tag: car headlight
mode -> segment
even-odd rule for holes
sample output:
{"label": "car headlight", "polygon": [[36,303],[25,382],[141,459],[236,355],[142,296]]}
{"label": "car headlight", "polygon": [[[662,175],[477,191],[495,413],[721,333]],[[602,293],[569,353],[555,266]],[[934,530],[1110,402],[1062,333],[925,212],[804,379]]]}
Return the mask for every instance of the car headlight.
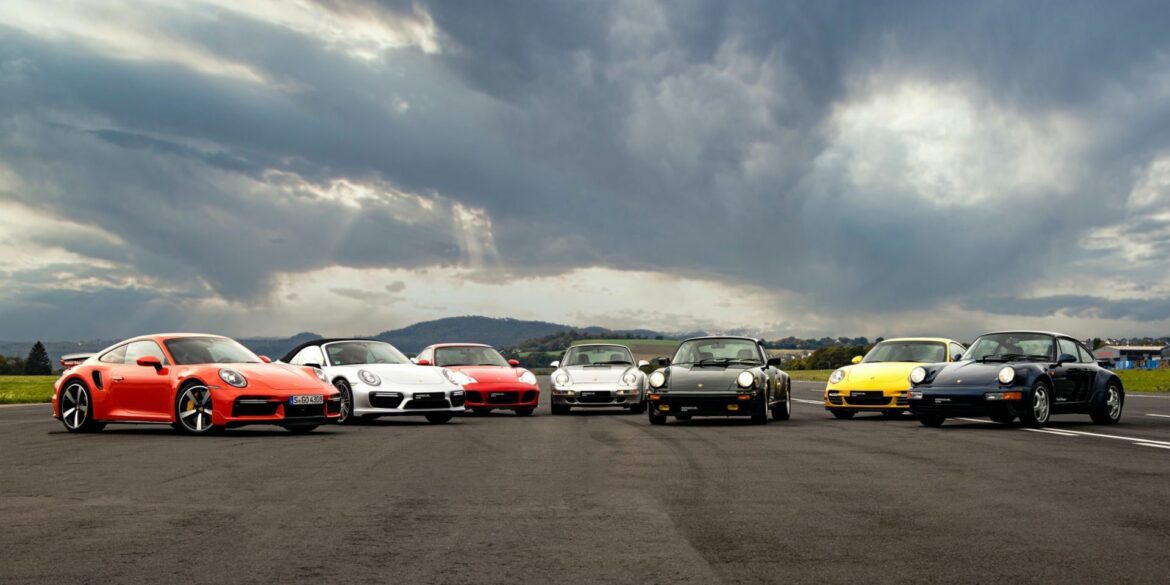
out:
{"label": "car headlight", "polygon": [[753,386],[755,382],[755,376],[751,372],[745,371],[740,373],[737,377],[736,381],[737,385],[743,388],[749,388]]}
{"label": "car headlight", "polygon": [[321,369],[315,368],[310,368],[314,373],[319,380],[323,382],[328,382],[328,379],[325,373]]}
{"label": "car headlight", "polygon": [[657,388],[661,388],[665,386],[666,382],[666,377],[664,373],[660,370],[659,370],[652,373],[649,378],[649,382],[652,387]]}
{"label": "car headlight", "polygon": [[917,384],[923,382],[925,379],[927,374],[926,370],[922,367],[915,367],[911,372],[909,376],[910,383]]}
{"label": "car headlight", "polygon": [[247,382],[244,376],[235,370],[224,368],[219,371],[219,377],[226,383],[234,387],[243,388],[247,386]]}
{"label": "car headlight", "polygon": [[999,382],[1004,385],[1010,384],[1015,380],[1016,373],[1013,367],[1009,366],[1005,366],[999,370],[997,377]]}
{"label": "car headlight", "polygon": [[571,384],[571,378],[568,373],[563,370],[557,370],[553,375],[553,381],[556,386],[567,386]]}
{"label": "car headlight", "polygon": [[453,384],[460,386],[465,386],[471,384],[477,383],[476,379],[466,374],[444,368],[440,369],[445,378]]}
{"label": "car headlight", "polygon": [[632,386],[636,385],[637,381],[637,376],[634,372],[630,371],[624,374],[621,379],[622,385],[627,386]]}
{"label": "car headlight", "polygon": [[367,370],[360,369],[357,374],[359,379],[364,383],[371,386],[378,386],[381,382],[380,378],[375,374]]}
{"label": "car headlight", "polygon": [[830,376],[828,381],[832,384],[836,384],[841,382],[845,377],[846,372],[843,368],[835,370]]}
{"label": "car headlight", "polygon": [[525,384],[534,385],[537,383],[537,378],[532,372],[525,370],[518,378],[520,382]]}

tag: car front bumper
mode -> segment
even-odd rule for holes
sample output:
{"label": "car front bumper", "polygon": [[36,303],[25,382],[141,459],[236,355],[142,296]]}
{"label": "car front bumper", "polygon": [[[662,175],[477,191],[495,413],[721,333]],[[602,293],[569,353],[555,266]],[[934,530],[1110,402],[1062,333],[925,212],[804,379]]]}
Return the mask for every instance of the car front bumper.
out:
{"label": "car front bumper", "polygon": [[[977,417],[1007,414],[1018,416],[1026,410],[1031,398],[1029,392],[1014,388],[992,387],[939,388],[923,389],[924,394],[921,399],[912,399],[908,401],[910,411],[915,414],[938,415],[951,417],[964,416],[973,416]],[[1023,400],[987,400],[984,396],[988,393],[1010,392],[1020,392]]]}
{"label": "car front bumper", "polygon": [[626,408],[640,404],[645,396],[639,389],[623,388],[612,385],[590,384],[577,384],[570,387],[562,388],[553,387],[551,394],[552,404],[559,406],[570,406],[577,408],[621,407]]}
{"label": "car front bumper", "polygon": [[651,392],[649,399],[649,409],[658,414],[672,416],[719,416],[723,417],[750,416],[755,413],[764,397],[759,394],[752,395],[744,393],[724,392],[672,394]]}
{"label": "car front bumper", "polygon": [[459,413],[465,411],[466,392],[462,390],[452,390],[448,387],[441,388],[417,387],[370,386],[363,384],[357,384],[351,388],[353,401],[352,415],[360,416],[422,415],[439,412]]}
{"label": "car front bumper", "polygon": [[844,410],[880,410],[884,411],[899,410],[905,410],[909,408],[906,389],[896,390],[847,390],[830,389],[824,393],[824,405],[827,410],[839,409]]}
{"label": "car front bumper", "polygon": [[503,409],[534,408],[538,406],[540,391],[537,387],[500,386],[485,384],[474,384],[465,387],[466,397],[465,408],[498,408]]}
{"label": "car front bumper", "polygon": [[297,405],[289,404],[288,398],[251,395],[240,395],[231,399],[228,404],[222,405],[217,399],[213,404],[213,424],[229,427],[237,427],[255,424],[323,424],[337,421],[340,415],[340,394],[333,401],[327,397],[322,404],[309,404]]}

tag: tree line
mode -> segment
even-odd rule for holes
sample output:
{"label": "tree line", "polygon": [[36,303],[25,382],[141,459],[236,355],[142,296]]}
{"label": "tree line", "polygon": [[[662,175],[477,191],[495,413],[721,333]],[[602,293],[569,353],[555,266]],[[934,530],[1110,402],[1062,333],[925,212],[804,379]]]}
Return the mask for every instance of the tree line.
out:
{"label": "tree line", "polygon": [[52,363],[43,342],[37,341],[32,347],[26,358],[0,356],[0,375],[53,375]]}

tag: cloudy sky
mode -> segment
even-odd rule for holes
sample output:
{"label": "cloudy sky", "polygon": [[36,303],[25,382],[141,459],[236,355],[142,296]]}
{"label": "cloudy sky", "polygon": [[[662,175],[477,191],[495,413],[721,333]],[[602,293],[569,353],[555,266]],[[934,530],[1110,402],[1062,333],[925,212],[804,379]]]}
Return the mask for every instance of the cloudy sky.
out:
{"label": "cloudy sky", "polygon": [[1170,335],[1170,8],[1163,2],[602,1],[463,2],[327,0],[75,1],[7,0],[0,16],[0,339],[108,338],[173,328],[250,335],[373,333],[427,319],[472,314],[663,330],[753,328],[768,336],[943,334],[961,337],[1009,326],[1057,328],[1080,336]]}

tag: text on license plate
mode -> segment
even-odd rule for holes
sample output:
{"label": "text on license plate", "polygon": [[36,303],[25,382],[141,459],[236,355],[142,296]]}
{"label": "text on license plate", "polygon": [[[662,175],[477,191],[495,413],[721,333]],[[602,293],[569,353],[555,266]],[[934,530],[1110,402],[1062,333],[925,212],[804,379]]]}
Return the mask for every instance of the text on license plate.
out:
{"label": "text on license plate", "polygon": [[428,393],[416,393],[412,396],[414,400],[425,400],[442,398],[442,394]]}
{"label": "text on license plate", "polygon": [[294,395],[289,398],[289,405],[302,405],[323,404],[324,400],[323,395]]}

